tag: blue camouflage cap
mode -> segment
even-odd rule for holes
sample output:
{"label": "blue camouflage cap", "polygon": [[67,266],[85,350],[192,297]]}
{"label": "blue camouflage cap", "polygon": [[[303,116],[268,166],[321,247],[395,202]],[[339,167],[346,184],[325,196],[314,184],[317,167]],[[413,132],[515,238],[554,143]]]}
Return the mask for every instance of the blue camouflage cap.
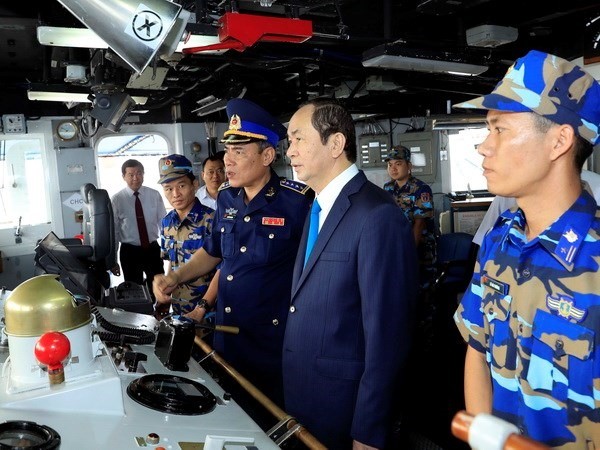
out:
{"label": "blue camouflage cap", "polygon": [[221,143],[245,143],[263,140],[267,141],[275,147],[281,139],[285,137],[287,132],[285,127],[275,118],[260,106],[248,100],[235,98],[230,100],[227,104],[226,110],[229,118],[229,129],[225,132]]}
{"label": "blue camouflage cap", "polygon": [[453,106],[457,108],[464,108],[520,112],[534,112],[558,124],[570,124],[577,134],[594,145],[599,142],[600,112],[600,84],[579,66],[559,57],[538,51],[532,50],[523,57],[517,59],[491,93]]}
{"label": "blue camouflage cap", "polygon": [[391,160],[404,160],[410,163],[411,154],[410,150],[406,147],[401,145],[393,146],[388,154],[388,156],[384,160],[385,163]]}
{"label": "blue camouflage cap", "polygon": [[161,184],[169,182],[186,175],[193,173],[191,160],[182,155],[176,154],[172,154],[159,159],[159,171],[160,177],[157,183]]}

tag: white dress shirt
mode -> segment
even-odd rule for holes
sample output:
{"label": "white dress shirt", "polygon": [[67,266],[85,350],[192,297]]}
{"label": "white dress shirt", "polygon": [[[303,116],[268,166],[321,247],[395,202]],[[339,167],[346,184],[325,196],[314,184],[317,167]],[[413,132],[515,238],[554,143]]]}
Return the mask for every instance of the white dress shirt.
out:
{"label": "white dress shirt", "polygon": [[[134,191],[127,186],[111,198],[115,227],[115,233],[117,242],[140,246],[140,241],[135,209],[135,200]],[[159,238],[160,228],[162,218],[166,215],[166,211],[162,197],[158,191],[145,186],[142,186],[139,190],[139,198],[141,202],[149,238],[150,242],[155,241]]]}
{"label": "white dress shirt", "polygon": [[329,183],[316,197],[321,208],[321,211],[319,215],[319,232],[335,201],[346,184],[355,176],[359,173],[357,165],[353,164],[345,170],[331,181]]}
{"label": "white dress shirt", "polygon": [[203,185],[203,186],[199,188],[196,194],[196,196],[200,201],[202,204],[213,209],[214,210],[216,210],[216,206],[217,200],[210,196],[207,190],[206,185]]}

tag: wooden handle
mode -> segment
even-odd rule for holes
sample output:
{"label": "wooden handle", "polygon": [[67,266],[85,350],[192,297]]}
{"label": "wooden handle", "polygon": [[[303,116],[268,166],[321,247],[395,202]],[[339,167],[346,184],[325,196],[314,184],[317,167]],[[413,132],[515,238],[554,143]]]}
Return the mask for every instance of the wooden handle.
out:
{"label": "wooden handle", "polygon": [[505,443],[504,450],[550,450],[550,447],[524,436],[513,434],[510,435]]}
{"label": "wooden handle", "polygon": [[214,330],[216,331],[228,333],[233,334],[239,334],[239,327],[231,326],[219,325],[215,325]]}
{"label": "wooden handle", "polygon": [[468,442],[468,437],[469,429],[471,425],[473,420],[473,416],[469,414],[464,411],[458,411],[455,415],[452,421],[451,426],[451,431],[453,435],[459,439],[464,442]]}
{"label": "wooden handle", "polygon": [[[533,440],[527,437],[516,434],[511,434],[504,444],[504,450],[550,450],[550,447]],[[464,442],[468,442],[469,430],[472,424],[474,417],[465,411],[460,411],[455,414],[451,424],[451,430],[453,435]]]}

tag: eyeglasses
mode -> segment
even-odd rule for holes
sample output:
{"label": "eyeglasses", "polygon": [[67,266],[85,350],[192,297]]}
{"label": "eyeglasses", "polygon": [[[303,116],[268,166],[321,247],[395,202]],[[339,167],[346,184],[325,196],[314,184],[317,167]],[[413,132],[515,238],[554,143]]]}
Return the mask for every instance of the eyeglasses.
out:
{"label": "eyeglasses", "polygon": [[139,171],[141,172],[128,172],[123,176],[126,178],[143,177],[144,173],[144,172]]}

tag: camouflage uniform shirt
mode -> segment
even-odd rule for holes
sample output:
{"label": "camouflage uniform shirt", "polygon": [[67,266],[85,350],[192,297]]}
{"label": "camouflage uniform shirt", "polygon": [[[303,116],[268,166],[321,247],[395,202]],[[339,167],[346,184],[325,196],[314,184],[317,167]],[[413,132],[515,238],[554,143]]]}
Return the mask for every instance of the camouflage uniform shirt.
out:
{"label": "camouflage uniform shirt", "polygon": [[[176,270],[188,261],[196,251],[202,247],[207,236],[211,232],[214,212],[211,208],[204,206],[196,197],[194,205],[184,220],[180,220],[177,210],[172,210],[162,219],[160,240],[161,246],[161,255],[163,259],[170,261],[171,270]],[[194,299],[198,300],[204,295],[212,278],[214,271],[206,275],[189,281],[178,286],[172,293],[172,306],[175,314],[184,314],[194,309],[195,305]]]}
{"label": "camouflage uniform shirt", "polygon": [[483,241],[472,281],[455,315],[458,328],[469,345],[485,355],[490,369],[493,389],[493,414],[515,424],[525,435],[553,447],[565,449],[584,448],[600,448],[600,212],[590,194],[584,191],[574,204],[544,232],[529,242],[524,238],[526,221],[522,211],[516,207],[504,213]]}
{"label": "camouflage uniform shirt", "polygon": [[426,220],[426,226],[423,232],[423,237],[418,249],[419,259],[421,265],[430,266],[435,263],[436,249],[433,196],[430,186],[415,177],[411,176],[405,184],[401,187],[393,180],[384,184],[384,189],[392,194],[396,202],[402,209],[410,223],[414,225],[415,219],[421,218]]}

